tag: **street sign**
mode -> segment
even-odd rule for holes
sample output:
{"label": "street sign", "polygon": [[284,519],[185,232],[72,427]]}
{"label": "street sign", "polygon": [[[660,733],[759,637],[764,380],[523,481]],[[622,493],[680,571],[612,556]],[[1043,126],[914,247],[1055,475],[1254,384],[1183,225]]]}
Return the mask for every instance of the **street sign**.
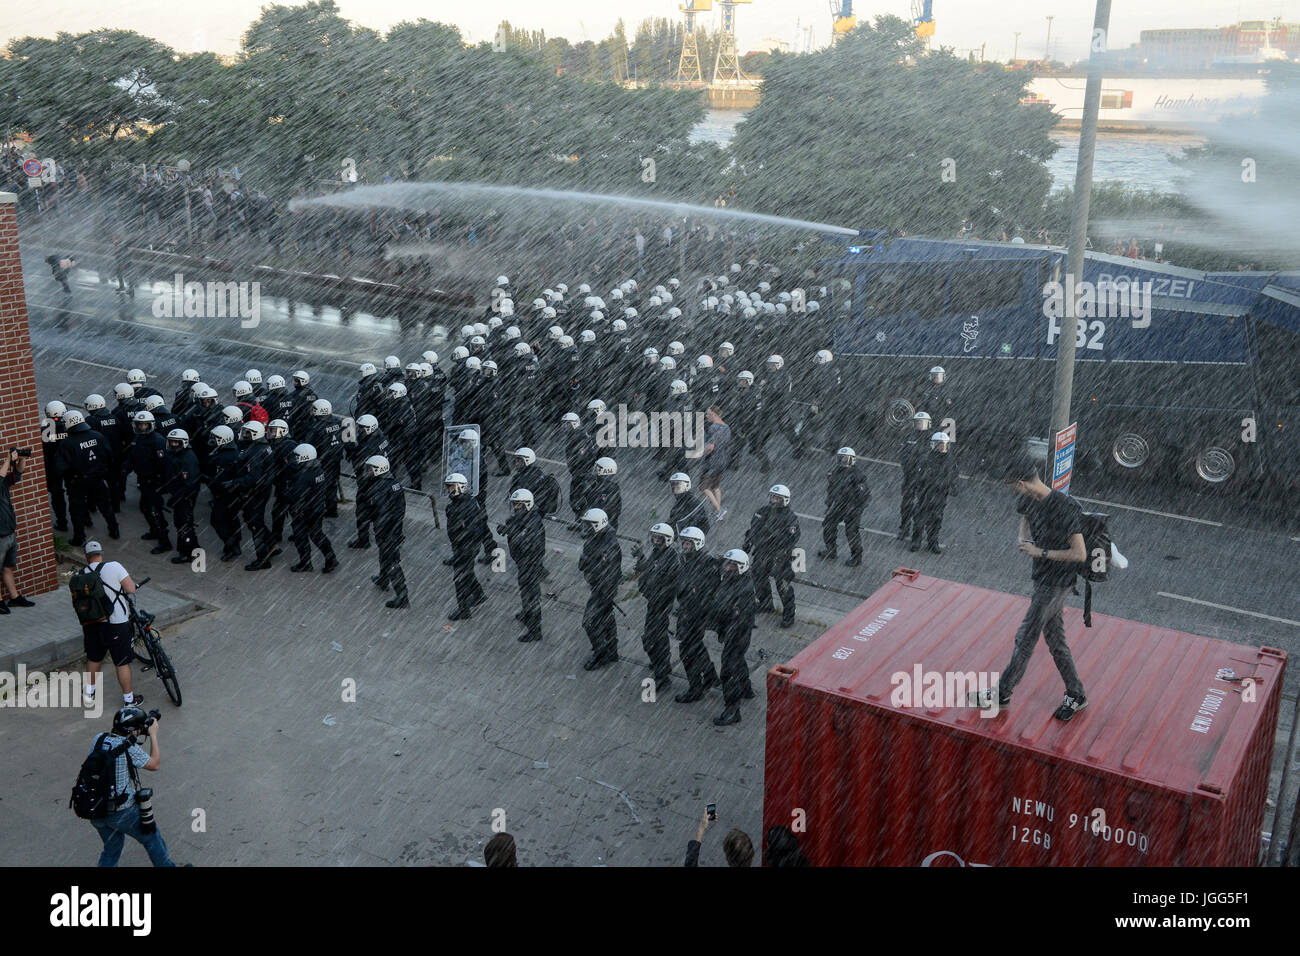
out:
{"label": "street sign", "polygon": [[37,189],[44,185],[43,180],[39,177],[28,177],[28,188],[33,189]]}
{"label": "street sign", "polygon": [[39,178],[43,169],[42,163],[38,159],[32,158],[26,160],[23,164],[23,169],[27,176],[34,178]]}
{"label": "street sign", "polygon": [[1071,424],[1057,433],[1055,438],[1053,464],[1052,489],[1068,494],[1072,473],[1073,461],[1075,452],[1077,432],[1077,422]]}

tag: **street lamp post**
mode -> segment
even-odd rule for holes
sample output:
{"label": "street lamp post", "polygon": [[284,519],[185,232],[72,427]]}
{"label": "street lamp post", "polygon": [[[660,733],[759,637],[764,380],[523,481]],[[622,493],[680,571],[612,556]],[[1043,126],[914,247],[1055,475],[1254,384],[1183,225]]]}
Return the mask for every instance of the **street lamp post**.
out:
{"label": "street lamp post", "polygon": [[177,162],[177,168],[182,176],[182,188],[184,193],[185,211],[185,219],[187,239],[187,247],[192,245],[192,226],[190,192],[188,180],[188,173],[190,169],[190,164],[188,160],[182,159]]}

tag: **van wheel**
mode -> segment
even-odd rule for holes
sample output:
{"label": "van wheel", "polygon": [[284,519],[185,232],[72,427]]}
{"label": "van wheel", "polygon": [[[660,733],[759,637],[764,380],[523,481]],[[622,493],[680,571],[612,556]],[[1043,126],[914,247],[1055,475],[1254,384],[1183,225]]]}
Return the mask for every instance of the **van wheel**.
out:
{"label": "van wheel", "polygon": [[1241,443],[1235,434],[1198,440],[1181,459],[1180,474],[1185,483],[1199,491],[1214,494],[1228,493],[1236,490],[1245,481],[1249,471],[1247,458]]}
{"label": "van wheel", "polygon": [[900,397],[894,397],[889,400],[884,411],[884,423],[887,428],[897,431],[901,431],[909,426],[916,409],[908,399]]}
{"label": "van wheel", "polygon": [[1105,441],[1099,449],[1104,469],[1109,474],[1142,481],[1149,480],[1158,472],[1162,458],[1161,447],[1151,426],[1133,421],[1120,422],[1107,431]]}

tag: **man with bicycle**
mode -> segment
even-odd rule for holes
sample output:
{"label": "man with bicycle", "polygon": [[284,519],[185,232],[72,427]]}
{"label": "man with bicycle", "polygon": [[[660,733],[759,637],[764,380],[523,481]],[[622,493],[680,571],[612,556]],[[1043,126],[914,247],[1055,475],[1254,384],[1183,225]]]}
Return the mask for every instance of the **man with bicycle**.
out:
{"label": "man with bicycle", "polygon": [[88,661],[89,680],[84,689],[85,704],[89,706],[94,703],[98,675],[106,656],[111,656],[123,694],[126,706],[138,706],[144,698],[132,691],[132,674],[130,663],[133,658],[129,603],[126,596],[134,593],[137,587],[121,563],[104,561],[101,543],[92,540],[85,544],[86,570],[97,573],[111,606],[111,613],[104,620],[83,624],[84,646]]}

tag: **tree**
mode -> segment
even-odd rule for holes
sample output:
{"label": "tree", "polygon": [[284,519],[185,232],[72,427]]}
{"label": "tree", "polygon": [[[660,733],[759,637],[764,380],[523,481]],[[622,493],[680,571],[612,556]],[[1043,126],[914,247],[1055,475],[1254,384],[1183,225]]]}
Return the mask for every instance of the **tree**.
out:
{"label": "tree", "polygon": [[863,24],[826,50],[799,56],[774,57],[762,82],[763,101],[739,124],[731,152],[735,158],[738,201],[746,208],[775,213],[798,209],[802,217],[853,227],[873,227],[943,235],[951,234],[967,216],[989,220],[1030,221],[1040,208],[1051,184],[1044,162],[1057,148],[1048,135],[1056,119],[1047,111],[1021,108],[1026,76],[968,64],[946,50],[926,53],[910,24],[896,17],[878,17],[872,25]]}

